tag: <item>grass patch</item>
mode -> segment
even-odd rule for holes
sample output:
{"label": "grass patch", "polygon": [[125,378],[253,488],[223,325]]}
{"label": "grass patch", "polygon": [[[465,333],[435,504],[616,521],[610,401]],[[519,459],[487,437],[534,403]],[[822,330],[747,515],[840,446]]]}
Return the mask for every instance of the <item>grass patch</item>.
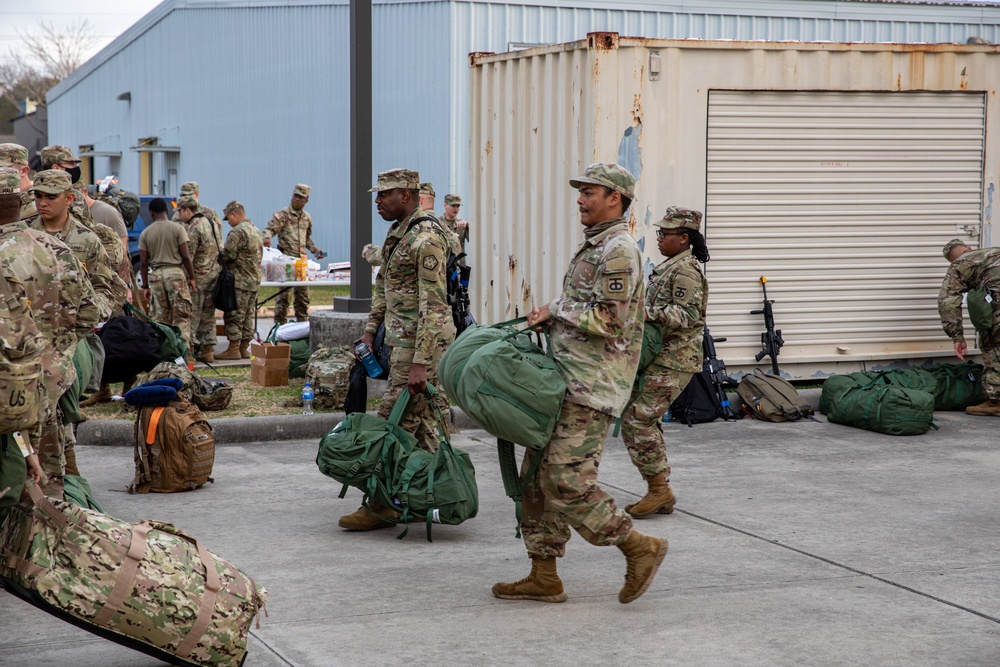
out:
{"label": "grass patch", "polygon": [[[334,297],[343,297],[350,296],[350,286],[346,285],[324,285],[322,286],[309,287],[310,294],[310,298],[312,305],[332,305]],[[261,287],[258,292],[258,301],[261,301],[276,294],[281,288],[274,287]]]}
{"label": "grass patch", "polygon": [[[223,417],[250,417],[301,414],[301,393],[304,383],[304,378],[290,378],[288,386],[274,387],[262,387],[250,382],[250,366],[245,366],[219,368],[218,374],[210,369],[200,369],[196,372],[203,377],[218,377],[230,380],[234,388],[233,397],[229,406],[224,410],[204,413],[208,419]],[[136,412],[122,401],[115,401],[82,409],[90,420],[133,420]],[[380,397],[370,398],[368,402],[368,410],[377,409],[380,403]],[[111,384],[111,392],[116,395],[121,395],[123,383]],[[337,412],[338,410],[325,411],[317,409],[316,412]]]}

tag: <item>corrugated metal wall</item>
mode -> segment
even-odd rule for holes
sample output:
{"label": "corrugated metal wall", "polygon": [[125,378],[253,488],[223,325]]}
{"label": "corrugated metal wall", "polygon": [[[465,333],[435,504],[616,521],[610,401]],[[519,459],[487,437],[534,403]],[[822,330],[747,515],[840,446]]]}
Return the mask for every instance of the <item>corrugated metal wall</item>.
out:
{"label": "corrugated metal wall", "polygon": [[[981,223],[983,245],[990,245],[1000,135],[983,131],[1000,123],[999,109],[982,102],[1000,87],[997,46],[922,46],[714,42],[642,40],[595,33],[585,41],[509,54],[477,57],[473,73],[473,111],[480,121],[472,127],[475,217],[482,229],[471,254],[488,260],[489,278],[473,286],[474,305],[485,322],[500,321],[556,297],[569,256],[583,238],[568,178],[593,161],[619,160],[639,176],[630,220],[646,253],[646,271],[659,261],[650,224],[671,204],[707,211],[705,227],[713,257],[707,266],[711,290],[708,318],[715,334],[731,338],[718,349],[731,367],[753,367],[763,321],[749,311],[760,307],[759,275],[768,275],[780,327],[788,323],[782,369],[798,375],[856,369],[864,363],[950,354],[951,346],[936,320],[936,289],[947,268],[939,249],[950,237],[976,238]],[[709,115],[711,97],[731,101],[733,118]],[[803,94],[799,106],[779,107],[774,101],[792,93]],[[761,167],[782,166],[772,173]]]}
{"label": "corrugated metal wall", "polygon": [[[293,183],[303,181],[315,186],[309,208],[317,224],[315,241],[336,260],[348,259],[348,0],[178,0],[162,4],[50,93],[50,142],[75,146],[95,144],[95,151],[121,151],[121,183],[138,190],[138,155],[128,149],[142,137],[159,136],[163,145],[180,145],[179,181],[199,180],[207,204],[219,209],[231,198],[241,198],[259,226],[288,201]],[[374,0],[375,170],[404,165],[416,167],[443,192],[469,193],[469,78],[467,54],[473,51],[504,51],[516,45],[570,41],[600,30],[655,37],[828,40],[963,41],[972,34],[1000,41],[1000,8],[876,4],[827,0],[716,0],[694,9],[692,2],[640,0],[611,3],[586,0],[564,1],[497,2]],[[110,170],[111,158],[95,159],[97,174]],[[373,215],[376,239],[387,226]],[[132,93],[132,103],[115,101],[126,90]]]}

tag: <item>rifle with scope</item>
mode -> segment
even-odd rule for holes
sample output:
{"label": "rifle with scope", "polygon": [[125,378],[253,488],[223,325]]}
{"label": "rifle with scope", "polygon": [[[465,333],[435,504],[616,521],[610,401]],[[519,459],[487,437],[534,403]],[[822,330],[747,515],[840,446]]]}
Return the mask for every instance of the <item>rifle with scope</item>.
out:
{"label": "rifle with scope", "polygon": [[760,276],[760,282],[763,292],[763,305],[762,309],[751,310],[750,314],[754,315],[763,314],[766,330],[761,335],[762,350],[754,356],[759,363],[764,357],[771,357],[772,373],[780,376],[777,358],[784,343],[781,331],[775,329],[773,306],[774,301],[767,298],[766,289],[766,277]]}

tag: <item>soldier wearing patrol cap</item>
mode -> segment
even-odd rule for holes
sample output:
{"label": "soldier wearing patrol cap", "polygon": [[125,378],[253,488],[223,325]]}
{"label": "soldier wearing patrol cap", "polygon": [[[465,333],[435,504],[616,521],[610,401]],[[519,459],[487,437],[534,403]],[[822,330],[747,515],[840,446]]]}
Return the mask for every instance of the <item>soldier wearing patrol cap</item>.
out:
{"label": "soldier wearing patrol cap", "polygon": [[20,211],[20,219],[24,220],[36,214],[33,195],[28,191],[31,186],[28,150],[19,144],[11,143],[2,143],[0,147],[0,167],[13,168],[17,170],[19,175],[21,204]]}
{"label": "soldier wearing patrol cap", "polygon": [[[437,385],[437,366],[447,344],[455,338],[456,331],[448,301],[445,269],[450,243],[440,223],[419,205],[419,173],[408,169],[394,169],[380,173],[374,189],[377,211],[384,220],[392,221],[381,250],[382,268],[377,275],[370,313],[361,340],[372,348],[375,334],[381,324],[385,324],[385,342],[391,346],[390,373],[379,411],[379,417],[387,418],[402,392],[410,391],[410,405],[400,425],[416,438],[419,447],[431,452],[436,451],[438,444],[436,411],[425,392],[428,384]],[[341,518],[338,525],[348,530],[371,530],[394,525],[382,519],[399,516],[394,509],[373,504],[370,509],[363,507]]]}
{"label": "soldier wearing patrol cap", "polygon": [[983,416],[1000,416],[1000,310],[997,306],[997,301],[1000,297],[1000,248],[972,249],[967,243],[955,238],[944,245],[943,254],[950,264],[941,286],[938,298],[938,308],[944,331],[953,341],[955,355],[963,362],[968,350],[963,328],[963,295],[973,290],[985,290],[990,297],[989,302],[992,307],[992,326],[978,332],[984,367],[982,383],[987,400],[980,404],[965,408],[968,414]]}
{"label": "soldier wearing patrol cap", "polygon": [[[593,546],[618,546],[627,558],[627,570],[618,601],[628,603],[642,595],[652,581],[667,550],[667,541],[639,534],[628,515],[597,483],[598,469],[609,424],[625,407],[639,361],[643,329],[643,302],[645,293],[639,248],[629,232],[625,214],[634,196],[634,176],[621,166],[612,163],[591,164],[580,177],[570,180],[570,186],[579,190],[578,204],[586,239],[577,251],[565,276],[561,297],[528,313],[528,324],[548,326],[550,350],[567,383],[566,396],[550,442],[541,452],[536,481],[540,494],[526,494],[522,502],[521,532],[532,564],[529,576],[516,582],[494,584],[493,595],[502,599],[563,602],[567,597],[556,570],[556,558],[564,556],[570,525]],[[533,454],[527,453],[521,469],[526,471]]]}
{"label": "soldier wearing patrol cap", "polygon": [[[457,218],[462,204],[462,200],[460,196],[456,194],[446,194],[444,198],[444,212],[440,222],[450,231],[455,234],[461,248],[462,253],[466,253],[466,245],[469,240],[469,225],[466,220]],[[465,259],[463,258],[460,263],[465,264]]]}
{"label": "soldier wearing patrol cap", "polygon": [[[212,208],[205,206],[200,203],[200,187],[198,182],[193,181],[189,181],[182,184],[178,198],[178,202],[185,197],[193,197],[198,203],[198,212],[211,221],[215,229],[215,233],[218,238],[223,238],[223,226],[220,218]],[[176,222],[180,222],[179,209],[175,209],[170,219]]]}
{"label": "soldier wearing patrol cap", "polygon": [[216,356],[218,360],[231,360],[250,357],[249,346],[254,334],[254,315],[256,311],[257,295],[260,283],[260,267],[263,251],[261,234],[246,215],[244,206],[237,200],[228,203],[224,209],[224,217],[232,228],[226,239],[223,251],[223,259],[235,277],[237,309],[224,314],[226,334],[229,341],[228,349]]}
{"label": "soldier wearing patrol cap", "polygon": [[[32,319],[46,343],[42,356],[43,372],[39,404],[39,421],[36,427],[24,432],[26,449],[35,448],[46,477],[41,488],[48,495],[62,499],[67,452],[72,451],[73,435],[71,425],[64,423],[61,398],[77,379],[72,357],[78,343],[100,320],[94,292],[83,268],[69,247],[49,234],[31,229],[18,218],[21,203],[19,170],[0,167],[0,271],[12,284],[20,287],[31,311]],[[42,476],[36,470],[36,482]]]}
{"label": "soldier wearing patrol cap", "polygon": [[220,266],[218,260],[222,245],[222,237],[216,234],[215,225],[208,216],[201,212],[197,199],[191,196],[184,196],[178,203],[179,222],[185,227],[188,235],[188,247],[195,274],[195,288],[192,294],[192,308],[191,333],[195,356],[205,362],[210,363],[214,361],[214,349],[217,341],[216,326],[216,309],[213,296],[216,281],[220,272]]}
{"label": "soldier wearing patrol cap", "polygon": [[436,194],[433,184],[429,182],[422,182],[419,187],[419,203],[421,208],[428,214],[436,216],[436,214],[434,210]]}
{"label": "soldier wearing patrol cap", "polygon": [[[290,205],[275,213],[263,233],[263,242],[266,247],[271,247],[271,236],[278,236],[278,248],[283,254],[297,258],[306,255],[307,251],[315,254],[318,261],[327,255],[315,245],[311,237],[313,222],[309,213],[304,210],[311,192],[310,186],[303,184],[297,184],[294,189]],[[308,287],[294,287],[293,291],[293,307],[296,320],[300,322],[308,321],[310,300]],[[287,322],[288,294],[287,290],[275,298],[274,320],[276,324],[283,324]]]}
{"label": "soldier wearing patrol cap", "polygon": [[701,370],[703,357],[702,342],[708,295],[708,284],[700,263],[709,261],[709,254],[700,230],[702,216],[701,212],[671,206],[656,224],[657,248],[666,259],[653,269],[646,291],[645,321],[661,327],[664,347],[644,370],[640,392],[638,379],[628,406],[622,417],[622,436],[632,461],[647,483],[647,492],[641,500],[624,508],[635,518],[672,513],[677,499],[669,484],[670,468],[667,459],[661,421],[662,416],[695,374]]}

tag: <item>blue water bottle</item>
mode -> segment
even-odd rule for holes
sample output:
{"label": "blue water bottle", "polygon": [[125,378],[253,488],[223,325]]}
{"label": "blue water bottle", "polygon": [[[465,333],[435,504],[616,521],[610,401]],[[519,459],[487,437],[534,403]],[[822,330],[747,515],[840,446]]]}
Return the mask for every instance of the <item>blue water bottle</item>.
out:
{"label": "blue water bottle", "polygon": [[363,364],[369,377],[374,378],[378,377],[383,373],[383,369],[368,345],[359,339],[355,341],[355,350],[357,355]]}
{"label": "blue water bottle", "polygon": [[662,418],[662,422],[672,422],[673,420],[672,408],[668,407],[667,411],[665,413]]}
{"label": "blue water bottle", "polygon": [[313,409],[314,392],[309,382],[307,381],[304,386],[302,392],[303,410],[302,414],[306,415],[310,415],[314,414]]}

